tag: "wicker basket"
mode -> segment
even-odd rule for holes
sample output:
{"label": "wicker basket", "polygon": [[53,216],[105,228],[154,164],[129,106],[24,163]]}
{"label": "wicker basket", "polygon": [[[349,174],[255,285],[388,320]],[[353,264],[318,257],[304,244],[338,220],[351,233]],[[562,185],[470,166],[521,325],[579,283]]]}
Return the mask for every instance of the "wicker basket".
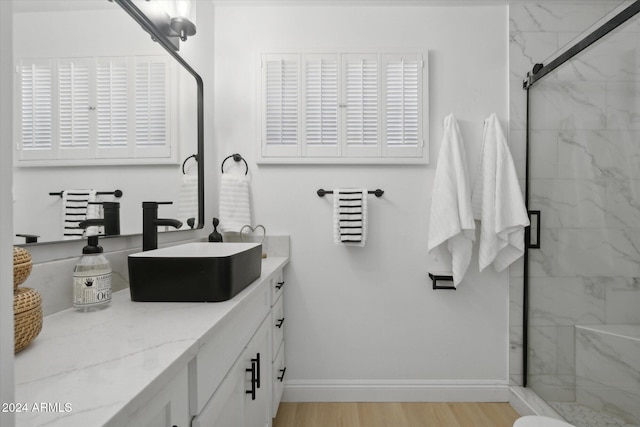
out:
{"label": "wicker basket", "polygon": [[42,309],[42,300],[40,295],[35,289],[24,287],[20,287],[14,293],[15,353],[17,353],[29,345],[37,335],[41,332],[43,316]]}
{"label": "wicker basket", "polygon": [[14,290],[20,285],[26,281],[30,274],[32,269],[32,259],[30,253],[26,250],[20,247],[13,247],[13,261],[14,283]]}

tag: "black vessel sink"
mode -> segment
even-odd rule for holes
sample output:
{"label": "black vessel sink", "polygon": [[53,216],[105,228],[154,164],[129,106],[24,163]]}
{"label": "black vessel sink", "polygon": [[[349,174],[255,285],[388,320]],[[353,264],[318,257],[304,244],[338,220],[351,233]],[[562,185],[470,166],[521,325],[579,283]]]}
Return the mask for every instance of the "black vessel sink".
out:
{"label": "black vessel sink", "polygon": [[198,242],[147,251],[129,255],[128,262],[131,300],[136,301],[159,302],[215,302],[224,301],[232,298],[259,277],[261,272],[262,248],[260,243],[202,243]]}

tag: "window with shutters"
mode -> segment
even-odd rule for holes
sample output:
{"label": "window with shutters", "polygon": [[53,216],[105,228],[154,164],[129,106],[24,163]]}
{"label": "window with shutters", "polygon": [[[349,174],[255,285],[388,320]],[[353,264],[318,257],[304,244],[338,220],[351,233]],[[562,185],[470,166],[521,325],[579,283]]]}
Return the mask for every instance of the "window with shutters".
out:
{"label": "window with shutters", "polygon": [[132,57],[96,57],[40,59],[20,59],[16,65],[17,161],[20,166],[110,164],[175,162],[175,143],[170,129],[171,117],[175,108],[171,102],[173,87],[170,61],[164,56],[136,56]]}
{"label": "window with shutters", "polygon": [[339,53],[306,53],[264,54],[260,55],[261,93],[260,123],[261,129],[259,161],[263,163],[427,163],[428,149],[425,143],[428,133],[428,105],[426,53]]}

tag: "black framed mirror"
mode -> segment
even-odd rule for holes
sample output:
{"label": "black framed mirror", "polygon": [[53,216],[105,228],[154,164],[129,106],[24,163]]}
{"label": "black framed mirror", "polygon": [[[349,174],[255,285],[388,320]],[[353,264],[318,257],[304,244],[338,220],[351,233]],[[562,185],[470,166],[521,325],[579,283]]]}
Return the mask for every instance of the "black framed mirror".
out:
{"label": "black framed mirror", "polygon": [[[201,77],[174,49],[163,43],[163,35],[131,0],[73,2],[52,0],[14,0],[14,61],[16,66],[14,116],[14,234],[14,244],[48,243],[75,239],[65,235],[69,193],[74,190],[90,190],[96,193],[97,216],[105,216],[103,205],[118,206],[120,235],[136,235],[142,232],[142,201],[172,201],[172,205],[162,207],[160,213],[163,217],[176,218],[183,222],[182,230],[202,228],[204,224],[204,176],[203,83]],[[119,147],[106,147],[95,141],[117,141],[117,133],[106,132],[107,124],[117,129],[117,124],[104,122],[105,111],[118,118],[117,103],[105,104],[105,78],[115,86],[118,65],[129,64],[129,117],[145,116],[138,107],[132,106],[130,99],[148,101],[157,92],[152,68],[163,70],[165,81],[165,138],[172,144],[164,154],[150,143],[147,151],[135,147],[127,152]],[[30,112],[41,113],[38,74],[42,69],[50,71],[52,93],[48,108],[51,115],[50,135],[44,132],[54,147],[51,153],[36,144],[40,142],[29,129],[41,132],[42,123],[28,116]],[[129,140],[145,141],[134,132],[141,133],[138,121],[126,125],[130,131]],[[137,88],[143,73],[147,73],[147,100]],[[82,154],[82,138],[96,146],[87,148],[93,154]],[[82,89],[86,89],[88,102],[82,104]],[[68,126],[87,119],[88,126]],[[108,96],[118,98],[114,90]],[[156,128],[146,130],[151,135]],[[31,128],[25,125],[31,120]]]}

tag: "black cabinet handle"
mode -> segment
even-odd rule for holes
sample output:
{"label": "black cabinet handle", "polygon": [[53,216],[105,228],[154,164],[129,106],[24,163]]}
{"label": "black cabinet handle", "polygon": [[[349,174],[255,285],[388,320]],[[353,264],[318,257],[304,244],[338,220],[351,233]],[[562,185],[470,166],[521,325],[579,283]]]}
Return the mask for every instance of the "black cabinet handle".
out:
{"label": "black cabinet handle", "polygon": [[286,366],[284,369],[280,369],[279,372],[281,372],[281,375],[277,377],[278,380],[282,382],[283,382],[285,376],[286,370]]}
{"label": "black cabinet handle", "polygon": [[256,378],[257,376],[256,382],[257,388],[260,388],[261,387],[260,378],[260,353],[257,353],[256,358],[252,359],[251,360],[252,364],[254,364],[255,363],[257,367],[256,372]]}
{"label": "black cabinet handle", "polygon": [[276,320],[278,320],[278,321],[275,326],[278,328],[282,328],[285,318],[284,317]]}
{"label": "black cabinet handle", "polygon": [[252,358],[251,366],[252,367],[250,369],[246,369],[246,372],[251,372],[251,390],[246,390],[246,394],[251,394],[252,401],[256,399],[256,367],[254,362]]}
{"label": "black cabinet handle", "polygon": [[285,282],[283,281],[279,282],[277,282],[276,289],[278,289],[278,290],[282,288]]}

